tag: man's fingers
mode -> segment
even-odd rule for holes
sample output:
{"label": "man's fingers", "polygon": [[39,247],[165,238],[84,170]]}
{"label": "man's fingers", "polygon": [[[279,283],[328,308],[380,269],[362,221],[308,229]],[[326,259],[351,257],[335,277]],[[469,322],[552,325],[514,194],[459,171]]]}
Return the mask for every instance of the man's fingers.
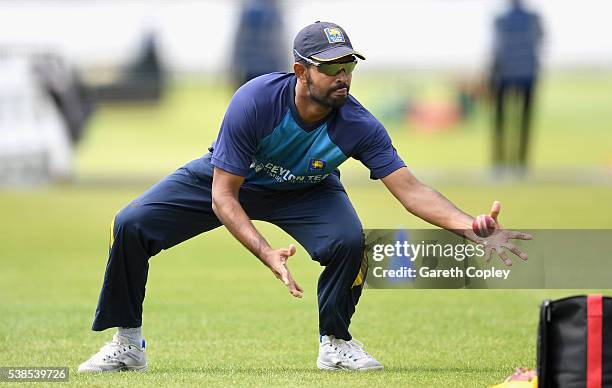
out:
{"label": "man's fingers", "polygon": [[290,275],[285,267],[283,265],[282,269],[279,270],[279,274],[280,276],[279,278],[285,285],[289,285],[290,283]]}
{"label": "man's fingers", "polygon": [[303,294],[302,292],[298,291],[290,291],[291,295],[297,298],[302,298]]}
{"label": "man's fingers", "polygon": [[[274,272],[277,277],[287,286],[290,293],[295,297],[301,298],[303,294],[303,289],[296,283],[286,265],[286,256],[285,259],[281,261],[281,264],[275,267]],[[292,255],[295,254],[295,247],[291,245],[287,253]],[[293,249],[291,250],[291,246]]]}
{"label": "man's fingers", "polygon": [[303,292],[298,290],[294,288],[292,289],[290,289],[290,291],[291,295],[297,298],[302,298],[303,296]]}
{"label": "man's fingers", "polygon": [[525,261],[528,260],[528,255],[519,249],[518,247],[511,243],[507,243],[503,245],[514,254],[521,258],[521,259]]}
{"label": "man's fingers", "polygon": [[495,251],[498,253],[498,254],[503,263],[507,266],[512,266],[512,262],[509,258],[506,252],[501,248],[500,248]]}
{"label": "man's fingers", "polygon": [[497,218],[500,212],[501,208],[501,203],[497,200],[493,202],[490,213],[490,215],[497,223]]}
{"label": "man's fingers", "polygon": [[511,231],[508,231],[508,238],[513,239],[529,240],[533,239],[532,235],[531,235],[527,233]]}
{"label": "man's fingers", "polygon": [[281,255],[287,258],[296,254],[296,248],[294,244],[290,244],[288,248],[283,248],[279,249]]}
{"label": "man's fingers", "polygon": [[303,296],[303,290],[294,280],[293,283],[290,284],[289,290],[291,294],[295,297],[300,298]]}
{"label": "man's fingers", "polygon": [[294,244],[290,244],[289,247],[289,252],[288,256],[293,256],[296,252],[296,248]]}
{"label": "man's fingers", "polygon": [[492,249],[490,246],[485,244],[484,257],[487,262],[489,262],[491,261],[491,257]]}
{"label": "man's fingers", "polygon": [[295,297],[301,298],[303,293],[303,290],[292,277],[291,274],[288,274],[289,279],[290,279],[288,284],[287,285],[290,293]]}

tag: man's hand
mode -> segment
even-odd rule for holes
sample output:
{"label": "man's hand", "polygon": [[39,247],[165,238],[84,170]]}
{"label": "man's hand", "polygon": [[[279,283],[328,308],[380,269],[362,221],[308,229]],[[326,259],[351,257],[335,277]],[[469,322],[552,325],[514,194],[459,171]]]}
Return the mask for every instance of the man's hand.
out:
{"label": "man's hand", "polygon": [[512,262],[504,249],[505,248],[526,262],[528,255],[520,250],[520,249],[509,241],[510,239],[529,240],[533,239],[530,234],[506,230],[502,227],[497,218],[498,218],[501,208],[501,203],[498,201],[494,201],[491,209],[490,216],[495,220],[496,228],[492,235],[484,238],[477,236],[472,229],[466,230],[466,237],[475,242],[484,245],[485,253],[484,257],[488,263],[491,259],[491,254],[494,250],[506,266],[512,266]]}
{"label": "man's hand", "polygon": [[389,190],[402,204],[409,212],[434,225],[464,236],[474,242],[485,246],[485,258],[490,262],[492,250],[497,252],[504,264],[511,266],[512,262],[503,248],[507,249],[522,259],[527,260],[528,256],[509,241],[510,239],[531,240],[532,236],[525,233],[504,230],[497,219],[502,205],[497,200],[493,204],[490,215],[495,220],[496,228],[492,235],[485,238],[477,236],[472,229],[473,217],[459,209],[441,194],[419,181],[405,166],[381,179]]}
{"label": "man's hand", "polygon": [[261,258],[264,263],[268,266],[275,276],[287,286],[289,291],[294,297],[301,298],[304,290],[296,283],[288,269],[287,264],[288,258],[296,253],[296,247],[291,243],[288,248],[282,248],[274,250],[268,250]]}
{"label": "man's hand", "polygon": [[279,279],[288,287],[290,293],[296,297],[302,297],[303,290],[293,279],[287,267],[287,258],[295,254],[296,250],[294,245],[284,248],[273,250],[257,230],[239,202],[238,197],[239,189],[244,181],[244,177],[235,175],[215,167],[212,185],[212,209],[219,219],[236,239],[242,243],[246,248],[263,262],[274,274]]}

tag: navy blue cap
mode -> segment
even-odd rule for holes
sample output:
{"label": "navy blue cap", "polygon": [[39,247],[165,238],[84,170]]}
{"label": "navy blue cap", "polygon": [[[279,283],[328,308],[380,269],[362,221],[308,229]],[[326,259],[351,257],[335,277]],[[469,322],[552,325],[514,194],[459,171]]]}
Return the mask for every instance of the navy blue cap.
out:
{"label": "navy blue cap", "polygon": [[296,61],[301,60],[300,56],[310,58],[320,62],[332,61],[348,55],[353,55],[365,61],[365,57],[360,53],[354,50],[347,34],[341,27],[334,23],[318,21],[305,27],[296,35],[293,46],[294,50],[294,56]]}

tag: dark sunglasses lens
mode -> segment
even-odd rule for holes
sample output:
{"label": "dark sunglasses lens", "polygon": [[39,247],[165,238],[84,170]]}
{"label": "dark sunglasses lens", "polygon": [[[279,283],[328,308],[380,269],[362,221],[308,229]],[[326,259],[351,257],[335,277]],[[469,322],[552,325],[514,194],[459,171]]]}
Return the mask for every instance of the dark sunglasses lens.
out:
{"label": "dark sunglasses lens", "polygon": [[347,75],[350,75],[354,70],[358,62],[354,61],[352,62],[351,62],[344,64],[344,68]]}
{"label": "dark sunglasses lens", "polygon": [[356,61],[346,63],[324,63],[318,66],[318,70],[322,73],[330,76],[337,75],[340,71],[344,69],[345,73],[349,76],[355,68],[357,63]]}

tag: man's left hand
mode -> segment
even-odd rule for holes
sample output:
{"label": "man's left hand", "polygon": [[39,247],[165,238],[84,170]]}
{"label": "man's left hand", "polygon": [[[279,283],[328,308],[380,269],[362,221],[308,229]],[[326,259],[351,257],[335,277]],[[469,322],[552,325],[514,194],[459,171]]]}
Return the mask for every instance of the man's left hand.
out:
{"label": "man's left hand", "polygon": [[484,256],[488,263],[491,259],[491,254],[494,250],[505,265],[512,266],[512,262],[504,248],[525,261],[528,259],[528,255],[519,249],[516,245],[512,244],[509,240],[513,239],[524,240],[530,240],[533,238],[530,234],[503,229],[498,219],[502,204],[498,201],[494,201],[491,210],[490,215],[495,221],[495,230],[489,237],[479,237],[472,229],[466,230],[465,236],[472,241],[484,245]]}

